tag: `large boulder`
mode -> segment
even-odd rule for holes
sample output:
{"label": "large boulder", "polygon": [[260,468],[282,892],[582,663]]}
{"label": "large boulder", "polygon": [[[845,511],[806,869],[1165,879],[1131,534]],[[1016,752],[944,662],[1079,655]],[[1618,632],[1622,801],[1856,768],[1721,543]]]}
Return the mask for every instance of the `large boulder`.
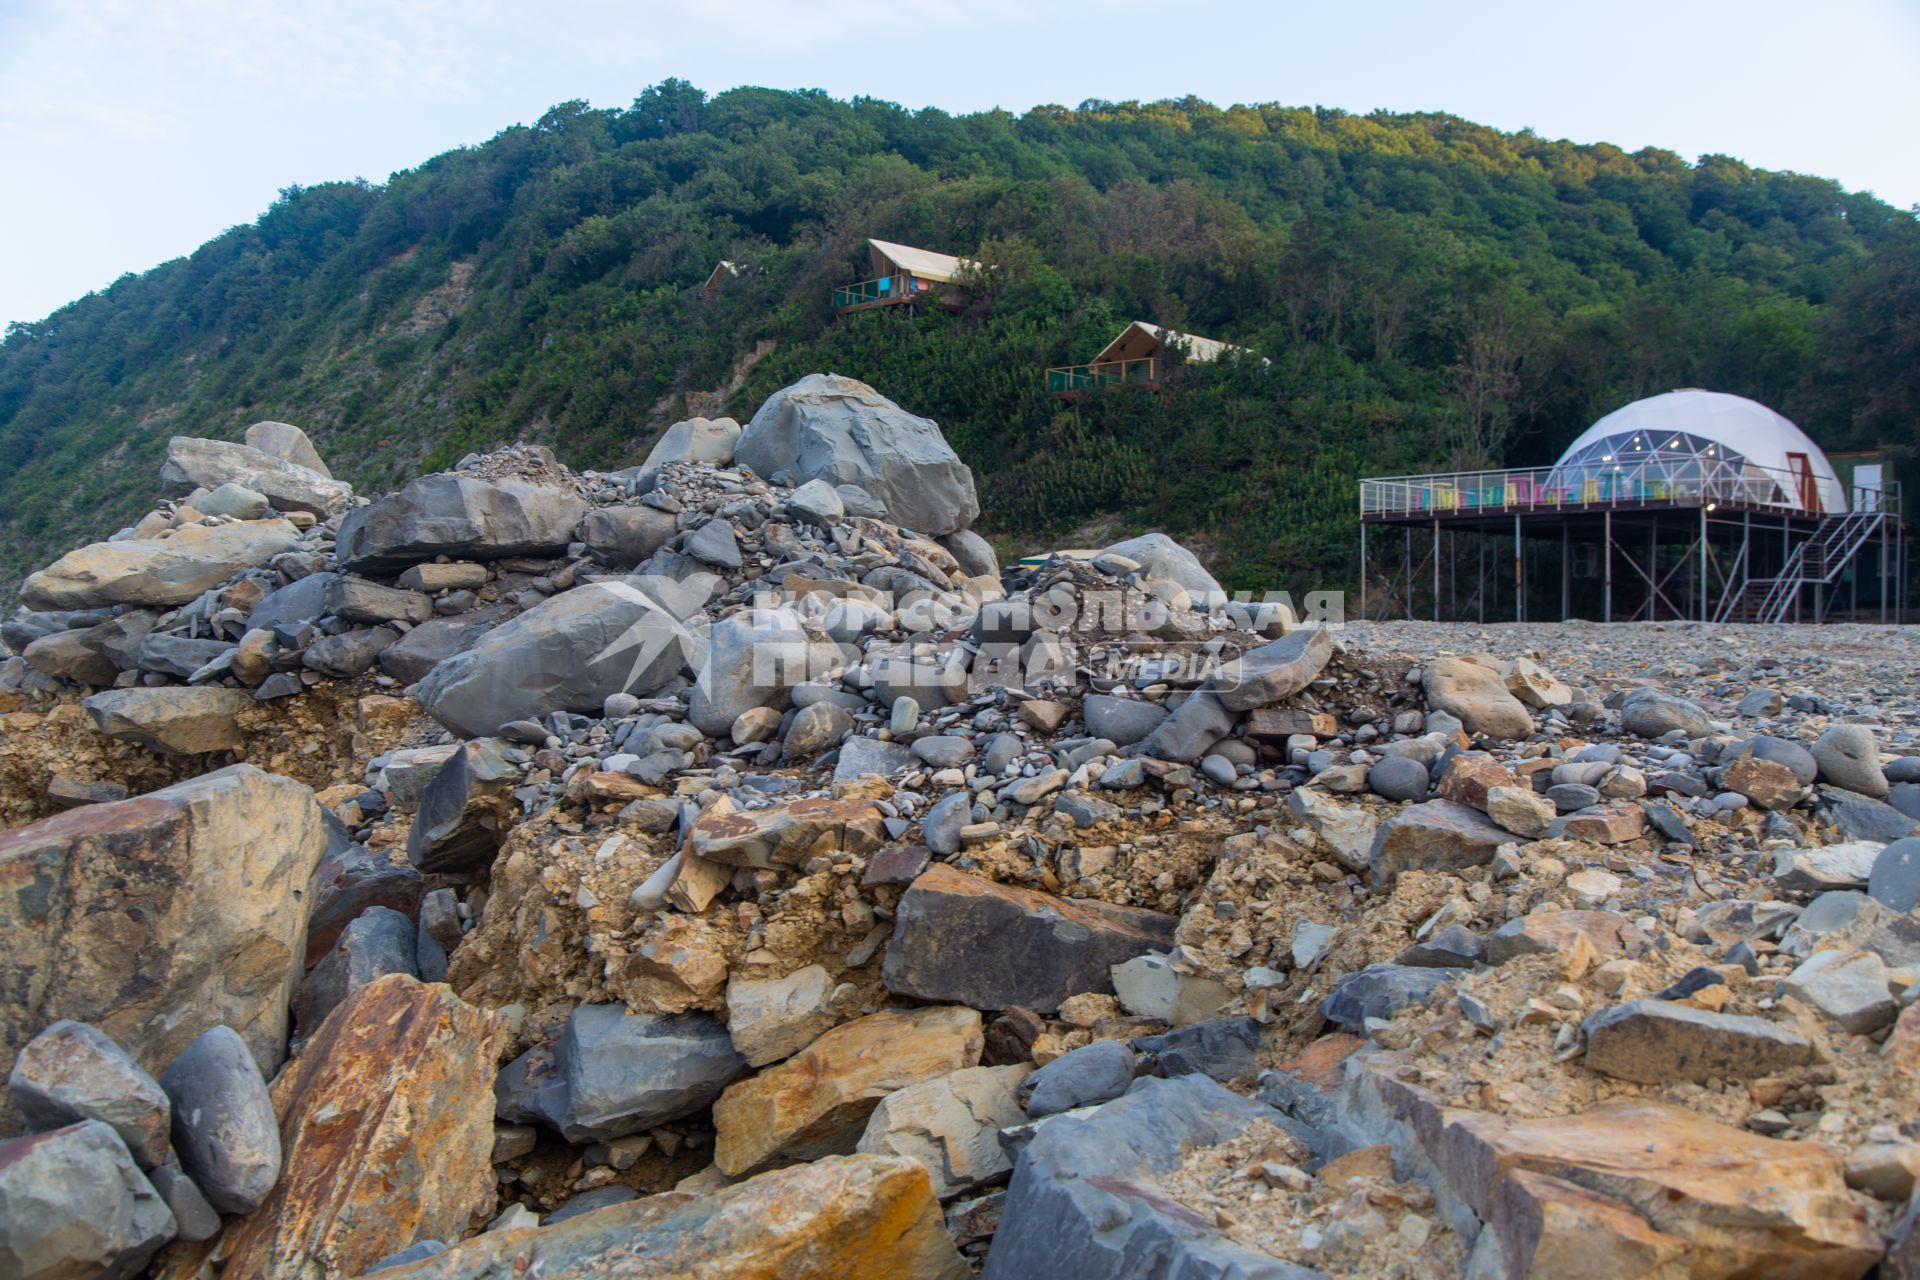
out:
{"label": "large boulder", "polygon": [[735,444],[735,460],[766,477],[785,471],[796,484],[818,478],[835,485],[854,484],[882,501],[893,521],[923,534],[946,535],[969,526],[980,511],[971,472],[951,449],[932,420],[909,414],[865,384],[837,374],[813,374],[769,396]]}
{"label": "large boulder", "polygon": [[1318,626],[1296,630],[1277,640],[1253,650],[1220,668],[1210,679],[1208,687],[1228,711],[1241,712],[1269,706],[1306,688],[1320,673],[1334,653],[1330,632]]}
{"label": "large boulder", "polygon": [[272,519],[216,525],[187,525],[154,538],[92,543],[70,552],[28,578],[21,588],[22,603],[35,610],[82,610],[120,603],[161,606],[183,605],[244,569],[263,565],[298,542],[298,531],[286,520]]}
{"label": "large boulder", "polygon": [[936,1195],[944,1200],[1009,1170],[1010,1164],[999,1140],[1000,1131],[1026,1122],[1016,1093],[1032,1067],[1021,1064],[965,1068],[894,1092],[882,1100],[870,1118],[857,1148],[860,1153],[902,1155],[927,1167]]}
{"label": "large boulder", "polygon": [[378,575],[396,573],[410,565],[443,554],[466,560],[488,560],[514,556],[556,555],[564,551],[589,507],[572,489],[515,478],[490,480],[453,471],[421,477],[398,492],[347,513],[340,522],[336,552],[342,569]]}
{"label": "large boulder", "polygon": [[1533,732],[1534,722],[1525,705],[1510,693],[1497,667],[1490,662],[1463,658],[1435,658],[1423,670],[1423,688],[1429,707],[1457,716],[1468,732],[1501,741],[1527,737]]}
{"label": "large boulder", "polygon": [[924,1168],[912,1160],[891,1156],[859,1155],[825,1159],[705,1193],[665,1192],[536,1228],[494,1231],[473,1237],[410,1267],[379,1274],[398,1280],[493,1280],[505,1276],[537,1276],[544,1280],[704,1280],[708,1277],[777,1277],[781,1280],[964,1280],[972,1273],[953,1246]]}
{"label": "large boulder", "polygon": [[564,1086],[564,1109],[550,1120],[570,1142],[604,1141],[642,1132],[705,1110],[746,1064],[733,1047],[727,1029],[703,1012],[658,1016],[632,1013],[621,1003],[576,1006],[554,1050],[555,1067]]}
{"label": "large boulder", "polygon": [[1086,899],[1068,899],[981,879],[939,863],[919,876],[900,899],[882,973],[888,990],[919,999],[956,1001],[980,1009],[1002,1009],[1016,1005],[1049,1015],[1073,994],[1112,992],[1111,967],[1150,951],[1166,951],[1172,944],[1175,918],[1158,913]]}
{"label": "large boulder", "polygon": [[1152,532],[1109,545],[1101,554],[1122,556],[1139,564],[1141,577],[1173,582],[1195,596],[1206,597],[1223,594],[1223,589],[1193,553],[1164,533]]}
{"label": "large boulder", "polygon": [[558,594],[481,636],[470,648],[440,663],[417,685],[416,698],[441,723],[469,738],[491,734],[510,721],[539,718],[552,711],[599,712],[611,693],[650,694],[688,666],[698,642],[681,621],[705,599],[689,597],[683,585],[664,578],[638,577],[580,586]]}
{"label": "large boulder", "polygon": [[229,1026],[214,1026],[190,1043],[159,1077],[170,1101],[172,1142],[182,1166],[213,1207],[227,1213],[244,1214],[256,1210],[279,1179],[283,1149],[266,1083],[245,1042]]}
{"label": "large boulder", "polygon": [[160,475],[161,486],[174,497],[185,496],[197,488],[214,489],[231,483],[265,496],[279,511],[304,511],[323,518],[343,509],[352,495],[351,486],[279,456],[245,444],[190,437],[172,437]]}
{"label": "large boulder", "polygon": [[1157,1183],[1195,1152],[1221,1146],[1262,1122],[1282,1124],[1280,1112],[1235,1094],[1201,1075],[1139,1081],[1126,1095],[1088,1113],[1063,1115],[1046,1121],[1018,1153],[1000,1224],[983,1270],[983,1280],[1018,1280],[1039,1275],[1055,1280],[1106,1280],[1110,1277],[1179,1277],[1183,1280],[1312,1280],[1321,1274],[1237,1245],[1210,1221],[1176,1203]]}
{"label": "large boulder", "polygon": [[874,1013],[828,1031],[791,1059],[728,1087],[713,1108],[716,1166],[729,1176],[739,1176],[782,1163],[853,1151],[879,1102],[890,1093],[979,1064],[984,1045],[982,1022],[976,1011],[951,1005]]}
{"label": "large boulder", "polygon": [[169,1152],[170,1106],[162,1086],[104,1033],[86,1023],[60,1019],[35,1037],[17,1056],[8,1083],[14,1105],[32,1130],[41,1131],[95,1119],[111,1126],[143,1169],[160,1164]]}
{"label": "large boulder", "polygon": [[441,662],[471,648],[486,633],[510,619],[517,612],[514,605],[501,604],[453,616],[436,618],[413,628],[394,643],[381,650],[376,661],[383,672],[407,684],[417,683]]}
{"label": "large boulder", "polygon": [[331,471],[305,432],[293,424],[264,419],[249,426],[244,434],[244,445],[314,472],[323,477],[331,478]]}
{"label": "large boulder", "polygon": [[688,702],[688,720],[709,736],[723,737],[741,713],[773,702],[781,693],[808,678],[810,642],[799,615],[789,608],[753,609],[738,610],[713,626],[709,645]]}
{"label": "large boulder", "polygon": [[101,733],[164,754],[188,755],[236,749],[244,740],[236,716],[254,702],[246,691],[213,686],[159,686],[108,690],[86,697],[82,703]]}
{"label": "large boulder", "polygon": [[284,1155],[282,1175],[257,1212],[236,1221],[208,1248],[170,1254],[160,1280],[181,1280],[199,1274],[209,1253],[225,1258],[224,1274],[259,1280],[305,1280],[318,1274],[360,1276],[381,1259],[416,1241],[458,1238],[475,1214],[491,1212],[496,1201],[492,1170],[494,1064],[507,1036],[505,1021],[456,998],[447,987],[392,974],[357,990],[332,1013],[271,1091]]}
{"label": "large boulder", "polygon": [[640,469],[643,474],[653,472],[670,463],[709,463],[719,467],[733,463],[737,443],[743,430],[734,419],[727,417],[713,419],[695,417],[670,426],[652,448]]}
{"label": "large boulder", "polygon": [[125,1280],[142,1274],[147,1261],[174,1236],[177,1226],[173,1213],[134,1163],[112,1128],[98,1121],[87,1121],[64,1128],[0,1143],[0,1274],[25,1280]]}
{"label": "large boulder", "polygon": [[18,1049],[39,1030],[61,1017],[92,1023],[124,1047],[145,1070],[157,1073],[203,1032],[220,1023],[239,1031],[262,1068],[271,1072],[284,1054],[289,1002],[305,950],[306,918],[315,872],[329,842],[319,807],[306,785],[239,764],[136,798],[72,810],[0,835],[0,1068],[10,1070]]}

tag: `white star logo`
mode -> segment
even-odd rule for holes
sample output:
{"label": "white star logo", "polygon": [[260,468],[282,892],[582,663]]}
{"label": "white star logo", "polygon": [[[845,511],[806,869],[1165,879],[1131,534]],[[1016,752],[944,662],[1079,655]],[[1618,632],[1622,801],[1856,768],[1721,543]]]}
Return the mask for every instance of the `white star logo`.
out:
{"label": "white star logo", "polygon": [[631,649],[634,653],[619,691],[632,692],[669,646],[678,646],[682,666],[693,666],[700,642],[683,621],[703,608],[723,579],[711,573],[697,572],[680,581],[666,575],[638,575],[592,584],[624,601],[640,606],[643,611],[619,634],[592,656],[588,665],[597,666]]}

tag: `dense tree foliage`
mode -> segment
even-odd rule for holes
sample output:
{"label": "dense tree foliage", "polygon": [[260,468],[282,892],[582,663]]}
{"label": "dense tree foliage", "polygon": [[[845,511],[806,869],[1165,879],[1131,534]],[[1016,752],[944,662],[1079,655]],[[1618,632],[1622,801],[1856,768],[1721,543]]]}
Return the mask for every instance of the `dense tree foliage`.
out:
{"label": "dense tree foliage", "polygon": [[[1750,395],[1780,408],[1828,446],[1912,446],[1920,387],[1920,236],[1910,215],[1816,177],[1498,132],[1454,118],[1198,102],[1105,103],[959,116],[814,93],[743,89],[714,96],[669,80],[617,111],[568,102],[479,146],[442,155],[385,183],[289,188],[265,214],[177,260],[10,331],[0,347],[0,572],[9,577],[145,502],[167,435],[236,435],[263,416],[307,425],[346,479],[376,487],[507,438],[549,442],[574,465],[623,466],[687,411],[750,414],[769,391],[804,372],[829,369],[865,379],[909,409],[936,418],[984,483],[983,527],[1010,548],[1092,540],[1107,528],[1163,527],[1208,549],[1234,585],[1333,586],[1352,577],[1354,479],[1361,474],[1547,458],[1596,416],[1638,396],[1690,384]],[[1135,317],[1239,343],[1258,355],[1192,369],[1173,393],[1117,392],[1069,406],[1046,395],[1043,368],[1086,360]],[[979,256],[988,265],[965,312],[831,314],[830,288],[863,274],[866,235]],[[742,269],[710,302],[699,287],[722,257]]]}

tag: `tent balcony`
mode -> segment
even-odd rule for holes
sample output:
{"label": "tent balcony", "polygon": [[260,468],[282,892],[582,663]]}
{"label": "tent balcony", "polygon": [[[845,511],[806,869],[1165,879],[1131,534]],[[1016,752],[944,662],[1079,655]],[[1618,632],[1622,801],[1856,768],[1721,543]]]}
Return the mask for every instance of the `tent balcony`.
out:
{"label": "tent balcony", "polygon": [[934,283],[905,273],[897,273],[835,288],[832,295],[832,302],[836,313],[844,314],[853,311],[912,302],[920,299],[934,290]]}
{"label": "tent balcony", "polygon": [[1048,389],[1054,395],[1069,397],[1092,391],[1103,391],[1124,386],[1158,389],[1162,385],[1166,371],[1165,363],[1156,357],[1049,368],[1046,372]]}

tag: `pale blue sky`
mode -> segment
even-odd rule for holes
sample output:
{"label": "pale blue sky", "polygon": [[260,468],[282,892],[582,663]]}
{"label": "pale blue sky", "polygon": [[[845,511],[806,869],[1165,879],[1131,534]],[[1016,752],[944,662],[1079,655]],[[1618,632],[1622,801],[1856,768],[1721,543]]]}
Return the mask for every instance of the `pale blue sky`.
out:
{"label": "pale blue sky", "polygon": [[1586,141],[1732,154],[1764,167],[1819,173],[1906,207],[1920,201],[1920,2],[1902,0],[1616,0],[1595,4],[1298,0],[1105,0],[1096,6],[1029,0],[577,0],[552,5],[466,0],[0,0],[0,321],[36,318],[126,272],[149,269],[260,213],[284,185],[363,176],[376,181],[451,147],[478,142],[569,97],[623,107],[646,85],[675,74],[713,92],[740,84],[818,88],[952,110],[1197,94],[1217,103],[1264,101],[1366,110],[1443,110],[1494,126]]}

